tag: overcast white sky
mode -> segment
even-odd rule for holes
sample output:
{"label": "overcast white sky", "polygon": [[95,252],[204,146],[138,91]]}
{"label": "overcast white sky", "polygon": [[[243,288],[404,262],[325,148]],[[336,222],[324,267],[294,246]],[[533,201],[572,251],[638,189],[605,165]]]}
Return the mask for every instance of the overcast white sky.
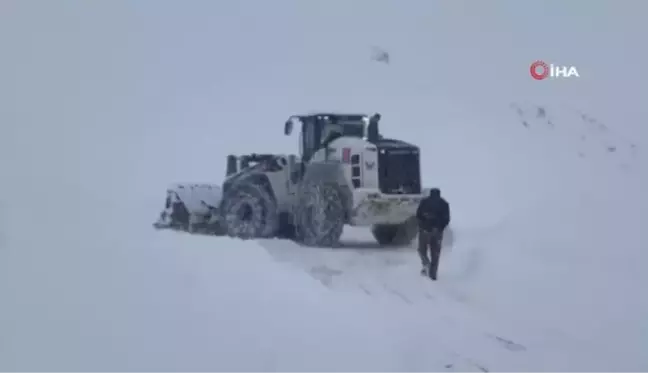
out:
{"label": "overcast white sky", "polygon": [[[286,0],[194,1],[144,0],[137,1],[27,0],[0,2],[0,103],[4,152],[33,153],[25,148],[50,149],[64,163],[78,164],[81,153],[87,158],[95,149],[92,138],[101,139],[105,146],[136,152],[135,144],[160,142],[160,148],[176,145],[164,143],[170,132],[184,127],[190,135],[178,135],[178,143],[194,142],[196,147],[212,147],[222,154],[237,152],[251,132],[267,140],[265,151],[296,150],[295,139],[281,136],[282,121],[292,113],[315,109],[380,111],[393,128],[430,126],[423,116],[452,106],[477,118],[485,108],[508,105],[511,101],[566,104],[587,112],[639,143],[646,143],[646,89],[642,71],[648,63],[645,41],[648,34],[644,16],[648,10],[646,1],[514,1],[345,0],[313,1]],[[529,78],[528,67],[535,59],[577,67],[582,78],[538,82]],[[391,66],[368,62],[373,44],[387,49],[391,55]],[[32,128],[38,136],[22,140],[16,129]],[[186,167],[182,177],[199,178],[205,171]],[[51,135],[65,133],[69,141],[64,144],[50,144]],[[134,163],[148,155],[132,153]],[[223,125],[236,126],[237,131],[225,131]],[[104,169],[112,166],[104,160]]]}

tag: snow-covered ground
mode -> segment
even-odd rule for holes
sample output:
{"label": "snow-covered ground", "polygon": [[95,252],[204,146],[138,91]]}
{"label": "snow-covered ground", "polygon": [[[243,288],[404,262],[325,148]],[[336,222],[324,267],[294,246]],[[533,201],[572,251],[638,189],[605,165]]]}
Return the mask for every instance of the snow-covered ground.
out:
{"label": "snow-covered ground", "polygon": [[[270,2],[74,1],[4,1],[0,2],[0,297],[0,370],[253,370],[501,371],[506,370],[648,370],[648,311],[645,222],[648,218],[645,89],[638,74],[648,61],[641,49],[646,6],[639,2],[543,2],[536,12],[516,1],[476,2],[385,1]],[[453,207],[453,241],[444,250],[438,283],[419,277],[415,251],[378,249],[365,229],[346,229],[344,249],[306,249],[281,240],[245,241],[155,231],[150,227],[162,205],[166,185],[175,181],[218,182],[224,173],[226,153],[297,150],[297,139],[282,136],[282,123],[292,113],[319,109],[382,112],[384,133],[422,145],[425,184],[439,186]],[[578,67],[581,78],[537,82],[528,77],[528,65],[537,59]],[[389,65],[370,60],[374,45],[390,51]]]}

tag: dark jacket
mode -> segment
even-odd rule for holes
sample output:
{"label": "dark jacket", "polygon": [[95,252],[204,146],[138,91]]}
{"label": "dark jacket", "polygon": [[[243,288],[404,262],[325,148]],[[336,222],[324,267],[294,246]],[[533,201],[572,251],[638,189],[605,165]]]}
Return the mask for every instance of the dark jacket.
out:
{"label": "dark jacket", "polygon": [[448,202],[439,195],[432,195],[423,199],[419,205],[417,211],[417,218],[421,229],[428,231],[435,228],[443,230],[449,225],[450,219],[450,210]]}

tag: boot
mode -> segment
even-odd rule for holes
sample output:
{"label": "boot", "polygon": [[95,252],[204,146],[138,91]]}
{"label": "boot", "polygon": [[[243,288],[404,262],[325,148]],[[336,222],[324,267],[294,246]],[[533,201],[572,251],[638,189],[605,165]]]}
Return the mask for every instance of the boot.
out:
{"label": "boot", "polygon": [[431,279],[435,281],[437,280],[437,276],[439,260],[438,256],[433,256],[433,259],[430,264],[428,268],[428,272],[427,273],[430,278]]}
{"label": "boot", "polygon": [[422,268],[420,272],[421,275],[425,276],[429,276],[430,266],[430,262],[428,258],[422,258]]}

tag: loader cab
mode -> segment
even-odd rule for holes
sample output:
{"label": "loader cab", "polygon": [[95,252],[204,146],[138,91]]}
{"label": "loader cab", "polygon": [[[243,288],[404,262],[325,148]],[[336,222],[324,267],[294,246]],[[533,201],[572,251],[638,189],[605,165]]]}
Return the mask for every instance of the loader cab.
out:
{"label": "loader cab", "polygon": [[361,138],[371,136],[372,129],[370,125],[371,119],[368,115],[360,114],[334,114],[322,113],[300,116],[293,116],[286,122],[284,131],[286,135],[290,135],[295,121],[301,122],[301,129],[299,139],[299,148],[301,157],[304,162],[308,162],[316,151],[324,147],[337,138],[342,137],[356,137]]}

